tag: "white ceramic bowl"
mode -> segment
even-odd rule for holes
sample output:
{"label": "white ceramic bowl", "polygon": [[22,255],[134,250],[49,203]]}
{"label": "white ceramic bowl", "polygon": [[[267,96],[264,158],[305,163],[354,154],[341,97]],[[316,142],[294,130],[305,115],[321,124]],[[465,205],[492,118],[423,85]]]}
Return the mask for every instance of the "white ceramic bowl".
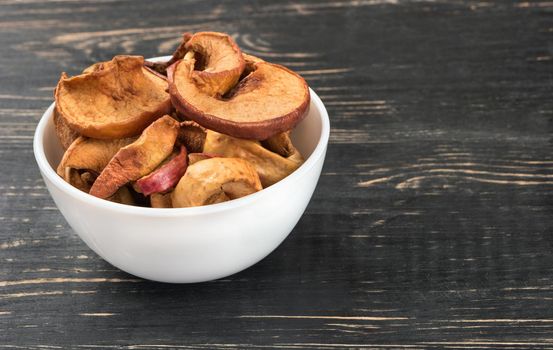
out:
{"label": "white ceramic bowl", "polygon": [[295,172],[274,185],[246,197],[214,205],[189,208],[159,209],[130,206],[111,202],[91,196],[71,186],[56,174],[55,170],[64,152],[56,136],[53,121],[54,103],[46,110],[37,127],[34,138],[34,153],[42,176],[52,197],[60,211],[72,228],[91,249],[111,264],[131,274],[144,278],[157,281],[179,283],[201,282],[224,277],[240,271],[258,262],[274,250],[290,233],[302,215],[312,195],[318,181],[325,157],[329,136],[329,120],[327,112],[319,97],[311,90],[311,103],[308,115],[296,128],[292,134],[293,142],[307,160]]}

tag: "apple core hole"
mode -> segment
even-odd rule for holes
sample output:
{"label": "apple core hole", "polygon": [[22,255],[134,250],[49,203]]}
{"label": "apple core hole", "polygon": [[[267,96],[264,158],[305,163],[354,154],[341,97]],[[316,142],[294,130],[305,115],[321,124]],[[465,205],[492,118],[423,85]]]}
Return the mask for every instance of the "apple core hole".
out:
{"label": "apple core hole", "polygon": [[204,71],[206,68],[208,59],[207,59],[206,55],[203,54],[199,52],[195,52],[194,55],[195,62],[194,66],[194,70],[197,71]]}

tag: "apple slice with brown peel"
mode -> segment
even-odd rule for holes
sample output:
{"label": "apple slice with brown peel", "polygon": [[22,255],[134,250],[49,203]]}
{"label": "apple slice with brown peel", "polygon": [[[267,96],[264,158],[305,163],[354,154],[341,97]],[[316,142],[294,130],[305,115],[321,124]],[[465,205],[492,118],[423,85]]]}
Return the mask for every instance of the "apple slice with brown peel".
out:
{"label": "apple slice with brown peel", "polygon": [[129,182],[134,181],[150,173],[166,158],[172,153],[175,141],[177,137],[179,127],[179,123],[171,117],[166,115],[154,122],[144,130],[140,137],[134,142],[120,149],[113,157],[97,178],[90,191],[90,194],[100,198],[106,198],[111,196],[121,187]]}
{"label": "apple slice with brown peel", "polygon": [[284,157],[263,147],[258,141],[241,139],[208,130],[206,140],[204,146],[204,152],[219,154],[224,157],[235,157],[244,159],[250,162],[255,168],[258,173],[264,188],[269,186],[279,181],[289,175],[303,163],[303,159],[298,151],[294,147],[290,156]]}
{"label": "apple slice with brown peel", "polygon": [[182,35],[182,41],[176,49],[169,60],[165,62],[157,62],[145,61],[145,66],[165,76],[167,75],[167,68],[178,60],[182,59],[188,50],[186,48],[186,44],[192,36],[192,34],[187,32]]}
{"label": "apple slice with brown peel", "polygon": [[147,196],[154,193],[165,192],[175,186],[186,171],[187,165],[187,151],[185,146],[181,146],[179,153],[174,157],[149,174],[137,180],[134,186],[135,190]]}
{"label": "apple slice with brown peel", "polygon": [[263,140],[282,132],[290,130],[305,117],[309,107],[310,98],[308,86],[304,79],[297,74],[282,66],[265,62],[251,62],[252,71],[230,90],[226,91],[223,95],[215,95],[205,92],[201,84],[196,80],[195,59],[186,56],[168,70],[169,90],[173,104],[179,112],[209,129],[235,137],[247,139]]}
{"label": "apple slice with brown peel", "polygon": [[255,169],[250,163],[242,159],[236,158],[221,158],[217,157],[204,160],[189,166],[185,174],[180,180],[172,194],[172,203],[173,207],[191,207],[217,203],[231,199],[236,199],[261,190],[262,188],[259,178]]}
{"label": "apple slice with brown peel", "polygon": [[56,106],[60,115],[70,128],[85,136],[102,139],[113,138],[123,138],[140,134],[144,128],[156,119],[171,112],[172,106],[167,91],[167,80],[144,66],[144,59],[140,56],[116,56],[111,60],[91,69],[86,73],[69,78],[64,72],[57,86],[55,93]]}

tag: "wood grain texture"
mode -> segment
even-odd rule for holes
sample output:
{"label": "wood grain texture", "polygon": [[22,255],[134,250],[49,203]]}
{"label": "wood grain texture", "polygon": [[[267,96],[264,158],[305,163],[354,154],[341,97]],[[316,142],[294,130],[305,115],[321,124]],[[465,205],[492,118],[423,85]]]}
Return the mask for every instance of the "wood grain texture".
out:
{"label": "wood grain texture", "polygon": [[[224,349],[245,348],[318,349],[372,348],[377,349],[553,349],[553,3],[549,1],[416,1],[388,0],[280,2],[244,1],[75,1],[0,0],[0,209],[0,348]],[[197,285],[167,285],[141,280],[117,270],[90,251],[61,217],[42,182],[32,154],[32,137],[37,121],[52,99],[52,91],[62,70],[72,74],[99,60],[106,60],[119,53],[160,56],[171,52],[183,31],[212,30],[230,32],[245,51],[300,71],[323,99],[331,117],[332,129],[326,164],[313,200],[291,236],[269,257],[245,271],[225,279]]]}

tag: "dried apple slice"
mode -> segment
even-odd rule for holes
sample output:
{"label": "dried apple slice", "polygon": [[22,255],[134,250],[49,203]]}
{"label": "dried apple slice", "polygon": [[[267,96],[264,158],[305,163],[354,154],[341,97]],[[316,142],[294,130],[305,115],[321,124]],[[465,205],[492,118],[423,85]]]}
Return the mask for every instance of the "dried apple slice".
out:
{"label": "dried apple slice", "polygon": [[191,121],[185,121],[180,123],[180,126],[178,138],[179,142],[185,145],[188,151],[192,153],[197,153],[202,152],[207,130],[195,122]]}
{"label": "dried apple slice", "polygon": [[70,168],[66,167],[62,176],[65,181],[74,187],[86,193],[89,193],[92,186],[97,177],[97,173],[93,171],[89,171],[82,169]]}
{"label": "dried apple slice", "polygon": [[53,119],[57,136],[62,146],[65,150],[68,149],[71,144],[75,139],[79,137],[79,135],[76,131],[72,130],[69,126],[65,121],[59,114],[56,108],[54,108]]}
{"label": "dried apple slice", "polygon": [[306,82],[302,77],[282,66],[261,61],[251,63],[251,72],[230,90],[225,92],[222,96],[206,93],[195,77],[195,58],[186,57],[172,66],[168,73],[169,85],[169,90],[173,104],[177,110],[206,128],[236,137],[247,139],[264,140],[276,134],[292,129],[307,113],[310,100],[309,90]]}
{"label": "dried apple slice", "polygon": [[56,88],[55,95],[56,105],[61,116],[72,129],[85,136],[102,139],[111,138],[121,138],[138,135],[150,123],[163,115],[170,113],[172,108],[169,96],[166,91],[167,80],[143,66],[145,60],[140,56],[115,56],[112,60],[90,69],[87,73],[72,77],[63,74]]}
{"label": "dried apple slice", "polygon": [[167,68],[174,63],[179,60],[183,58],[187,51],[186,44],[190,39],[193,35],[190,33],[184,33],[182,37],[182,41],[181,42],[172,55],[171,60],[164,62],[157,62],[145,61],[145,66],[163,75],[167,76]]}
{"label": "dried apple slice", "polygon": [[91,73],[102,70],[104,62],[98,62],[89,66],[82,71],[83,74]]}
{"label": "dried apple slice", "polygon": [[93,139],[80,136],[74,141],[66,151],[57,169],[57,173],[67,181],[71,183],[67,174],[68,169],[83,170],[91,171],[97,175],[103,170],[115,154],[123,147],[133,142],[135,139],[131,138],[108,140]]}
{"label": "dried apple slice", "polygon": [[183,57],[190,57],[194,62],[194,69],[191,71],[190,76],[196,86],[205,94],[209,96],[220,96],[228,92],[238,81],[245,67],[245,62],[239,48],[231,37],[227,34],[214,32],[200,32],[194,34],[188,41],[185,46],[193,55],[188,54]]}
{"label": "dried apple slice", "polygon": [[133,205],[137,204],[136,203],[129,189],[125,186],[119,188],[113,195],[107,198],[106,199],[110,201],[122,204]]}
{"label": "dried apple slice", "polygon": [[292,143],[290,136],[290,131],[286,132],[280,133],[268,139],[261,142],[262,146],[273,152],[274,152],[286,158],[292,157],[301,156],[299,152]]}
{"label": "dried apple slice", "polygon": [[163,194],[161,193],[155,193],[151,194],[150,199],[150,204],[152,208],[172,208],[172,199],[171,201],[172,192],[171,192]]}
{"label": "dried apple slice", "polygon": [[[303,160],[300,153],[291,144],[287,147],[291,147],[289,156],[284,157],[263,147],[259,142],[252,140],[248,140],[236,138],[209,130],[207,134],[204,146],[204,152],[219,154],[224,157],[235,157],[244,159],[250,162],[255,168],[262,183],[263,187],[267,187],[279,181],[287,176],[295,170],[302,164]],[[286,136],[278,136],[277,137],[283,138]],[[272,142],[277,143],[277,141]]]}
{"label": "dried apple slice", "polygon": [[134,181],[150,173],[166,158],[171,154],[179,129],[179,122],[167,115],[154,122],[144,130],[140,137],[134,142],[120,149],[113,157],[97,178],[89,193],[100,198],[106,198],[111,196],[121,187],[129,182]]}
{"label": "dried apple slice", "polygon": [[243,52],[242,54],[245,62],[246,64],[246,68],[251,67],[253,67],[254,64],[260,62],[264,62],[264,60],[256,56],[248,54]]}
{"label": "dried apple slice", "polygon": [[208,153],[190,153],[188,156],[188,161],[189,165],[191,165],[195,163],[203,160],[212,158],[221,156],[219,155]]}
{"label": "dried apple slice", "polygon": [[134,186],[135,190],[147,196],[153,193],[165,192],[176,185],[185,172],[188,165],[187,162],[187,152],[186,147],[181,146],[179,153],[160,167],[149,174],[137,180]]}
{"label": "dried apple slice", "polygon": [[66,168],[64,176],[63,175],[64,180],[74,187],[82,191],[87,193],[89,192],[95,178],[96,177],[89,172],[83,171],[71,168]]}
{"label": "dried apple slice", "polygon": [[231,199],[236,199],[261,190],[262,188],[259,178],[255,169],[250,163],[242,159],[236,158],[219,158],[217,157],[204,160],[189,166],[185,174],[181,179],[175,188],[172,195],[172,203],[173,207],[191,207],[217,203]]}

